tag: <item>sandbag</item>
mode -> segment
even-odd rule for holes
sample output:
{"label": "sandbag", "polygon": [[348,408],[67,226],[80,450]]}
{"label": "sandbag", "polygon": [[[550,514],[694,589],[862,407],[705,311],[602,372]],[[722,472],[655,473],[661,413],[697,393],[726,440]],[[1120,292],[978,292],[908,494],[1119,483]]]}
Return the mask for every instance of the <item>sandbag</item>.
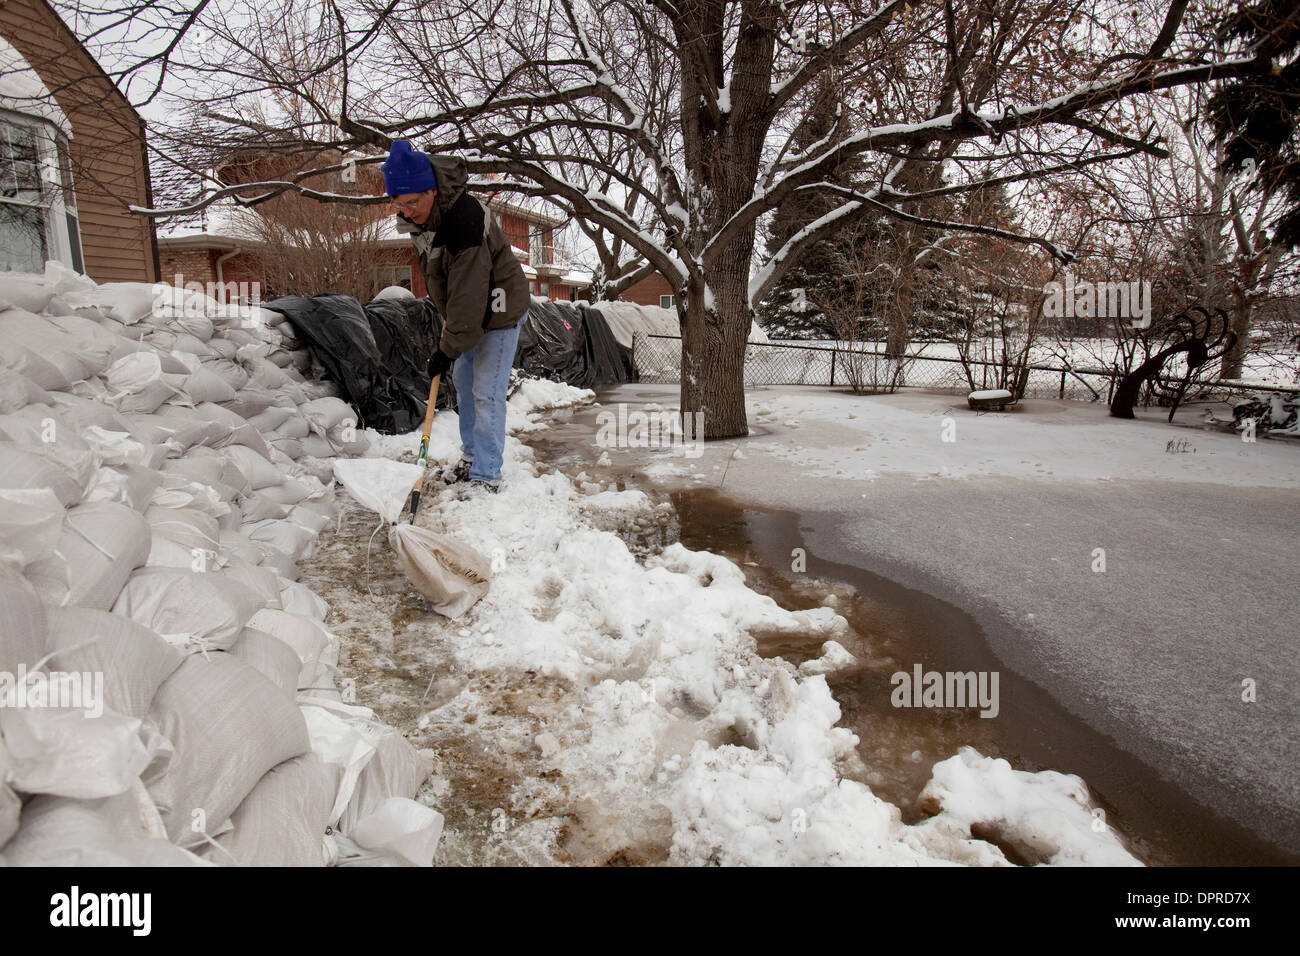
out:
{"label": "sandbag", "polygon": [[[141,719],[117,714],[103,707],[103,701],[94,695],[93,675],[61,672],[57,675],[43,671],[27,675],[28,680],[8,688],[0,708],[0,730],[8,756],[8,782],[17,792],[51,794],[82,799],[95,799],[126,792],[153,758],[141,739]],[[30,702],[37,693],[45,694],[45,701],[70,702],[72,706],[23,704],[23,696]],[[93,678],[87,687],[86,676]]]}
{"label": "sandbag", "polygon": [[344,830],[354,842],[368,850],[394,857],[411,866],[431,867],[442,832],[444,820],[441,814],[412,800],[400,797],[389,797],[378,808],[354,825],[351,830]]}
{"label": "sandbag", "polygon": [[302,664],[295,650],[280,639],[254,628],[245,628],[228,652],[256,669],[290,697],[295,699],[298,689],[298,677],[301,671]]}
{"label": "sandbag", "polygon": [[260,521],[246,522],[240,530],[253,541],[268,545],[298,560],[309,558],[313,553],[316,536],[314,532],[291,521],[280,519],[265,519]]}
{"label": "sandbag", "polygon": [[239,505],[246,521],[253,522],[269,519],[277,519],[289,517],[290,508],[273,500],[257,494],[252,494],[240,498]]}
{"label": "sandbag", "polygon": [[201,855],[219,865],[298,867],[324,867],[323,841],[329,814],[343,768],[324,762],[312,753],[279,764],[265,774],[231,817],[232,829],[216,839],[223,851],[207,848]]}
{"label": "sandbag", "polygon": [[205,865],[197,857],[159,837],[151,837],[141,821],[141,813],[136,801],[129,793],[97,800],[82,800],[45,796],[33,798],[24,807],[18,833],[2,848],[5,859],[11,866],[114,867]]}
{"label": "sandbag", "polygon": [[414,483],[423,474],[424,466],[379,458],[336,459],[333,466],[335,477],[361,505],[378,514],[391,524],[398,521],[407,502]]}
{"label": "sandbag", "polygon": [[328,612],[328,604],[306,585],[299,582],[282,580],[280,593],[283,610],[294,614],[301,615],[323,622]]}
{"label": "sandbag", "polygon": [[295,703],[252,667],[229,654],[212,654],[209,659],[193,654],[159,688],[150,711],[161,732],[173,743],[176,753],[165,773],[149,783],[149,791],[158,808],[170,839],[182,846],[191,847],[203,841],[203,834],[226,820],[272,767],[310,751],[311,745],[303,715]]}
{"label": "sandbag", "polygon": [[150,505],[153,496],[162,484],[164,475],[160,472],[133,463],[113,466],[103,466],[97,470],[86,490],[84,503],[110,501],[123,504],[141,513]]}
{"label": "sandbag", "polygon": [[220,450],[223,456],[234,463],[246,477],[250,488],[255,491],[274,485],[280,484],[284,479],[284,475],[265,457],[243,445],[230,445]]}
{"label": "sandbag", "polygon": [[144,518],[128,506],[114,502],[93,502],[70,508],[66,513],[63,528],[55,554],[28,567],[25,574],[46,603],[56,606],[90,607],[105,610],[112,608],[129,576],[148,559],[150,547],[150,529]]}
{"label": "sandbag", "polygon": [[490,585],[490,568],[487,560],[472,547],[449,536],[436,534],[423,527],[407,524],[395,524],[389,528],[389,540],[397,555],[399,562],[413,586],[431,602],[435,611],[453,619],[463,616],[488,590]]}
{"label": "sandbag", "polygon": [[144,514],[155,539],[160,535],[189,550],[217,552],[220,547],[217,519],[196,509],[162,507],[152,504]]}
{"label": "sandbag", "polygon": [[232,401],[238,392],[227,380],[217,374],[207,365],[192,373],[186,385],[186,392],[195,403],[210,402],[218,403]]}
{"label": "sandbag", "polygon": [[106,316],[126,325],[131,325],[150,315],[161,296],[169,287],[158,284],[131,282],[117,282],[91,290],[61,294],[65,302],[74,308],[93,306]]}
{"label": "sandbag", "polygon": [[47,488],[54,493],[62,505],[69,507],[81,502],[85,487],[77,476],[61,463],[42,453],[37,446],[27,447],[13,441],[0,441],[0,489],[36,489]]}
{"label": "sandbag", "polygon": [[332,686],[331,670],[337,662],[337,648],[332,646],[334,638],[319,621],[307,616],[285,611],[262,609],[251,618],[248,626],[276,637],[292,648],[302,663],[296,684],[300,689]]}
{"label": "sandbag", "polygon": [[142,568],[131,575],[113,607],[113,613],[124,615],[153,630],[170,643],[204,649],[226,650],[236,640],[244,627],[263,604],[255,591],[217,571],[201,572],[165,567]]}
{"label": "sandbag", "polygon": [[262,602],[262,607],[272,609],[282,609],[283,605],[281,596],[279,576],[274,570],[257,566],[251,563],[239,562],[238,558],[222,571],[223,575],[246,586],[257,593]]}
{"label": "sandbag", "polygon": [[8,368],[0,368],[0,414],[7,414],[18,410],[32,403],[48,403],[51,399],[51,394],[25,376]]}
{"label": "sandbag", "polygon": [[49,667],[56,670],[103,674],[104,705],[121,715],[142,718],[148,711],[157,689],[181,664],[185,655],[149,629],[123,616],[89,608],[50,608],[47,617],[47,645],[52,654]]}
{"label": "sandbag", "polygon": [[55,494],[48,488],[28,489],[0,489],[0,563],[7,562],[20,571],[33,562],[48,559],[56,549],[63,530],[64,507]]}
{"label": "sandbag", "polygon": [[422,785],[432,771],[432,761],[418,752],[401,733],[394,728],[374,723],[368,736],[376,750],[358,777],[352,796],[340,820],[340,830],[356,839],[354,828],[359,821],[380,808],[391,797],[414,798]]}
{"label": "sandbag", "polygon": [[4,608],[0,620],[0,671],[16,676],[21,664],[32,669],[46,653],[47,610],[39,595],[29,582],[10,567],[0,563],[0,608]]}
{"label": "sandbag", "polygon": [[18,309],[9,309],[0,313],[0,365],[22,374],[44,389],[60,391],[104,369],[90,356],[82,359],[77,340],[43,318]]}

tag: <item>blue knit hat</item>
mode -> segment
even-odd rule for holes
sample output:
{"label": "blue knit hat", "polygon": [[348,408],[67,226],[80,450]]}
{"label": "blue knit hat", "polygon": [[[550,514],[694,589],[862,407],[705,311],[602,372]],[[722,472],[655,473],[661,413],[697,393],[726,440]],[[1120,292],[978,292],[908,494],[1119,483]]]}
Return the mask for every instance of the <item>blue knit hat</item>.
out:
{"label": "blue knit hat", "polygon": [[408,140],[397,140],[392,143],[388,158],[381,168],[384,175],[387,195],[394,196],[411,193],[418,193],[437,188],[437,180],[428,156],[424,153],[413,149]]}

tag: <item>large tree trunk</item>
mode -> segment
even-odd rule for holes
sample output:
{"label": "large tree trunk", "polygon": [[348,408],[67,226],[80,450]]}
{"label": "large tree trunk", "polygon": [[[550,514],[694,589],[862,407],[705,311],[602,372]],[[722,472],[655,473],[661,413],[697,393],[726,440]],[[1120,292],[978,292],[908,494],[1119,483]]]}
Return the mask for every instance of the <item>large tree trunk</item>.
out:
{"label": "large tree trunk", "polygon": [[753,316],[748,304],[747,286],[749,257],[738,251],[735,256],[727,255],[716,264],[709,278],[713,293],[712,310],[706,307],[707,296],[702,284],[688,286],[685,308],[679,310],[682,320],[682,351],[681,406],[684,413],[703,412],[705,440],[748,436],[744,386],[744,358],[747,339]]}

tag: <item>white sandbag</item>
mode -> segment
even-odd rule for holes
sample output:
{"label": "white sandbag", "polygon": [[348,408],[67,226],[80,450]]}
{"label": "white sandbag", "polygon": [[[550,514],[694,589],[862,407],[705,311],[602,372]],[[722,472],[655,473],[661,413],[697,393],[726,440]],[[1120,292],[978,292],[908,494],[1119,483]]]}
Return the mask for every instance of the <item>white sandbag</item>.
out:
{"label": "white sandbag", "polygon": [[93,369],[101,371],[123,356],[148,349],[147,345],[114,333],[91,319],[75,315],[50,315],[47,321],[72,336],[83,350],[79,353],[83,359],[89,355],[94,361]]}
{"label": "white sandbag", "polygon": [[255,491],[274,485],[278,485],[284,480],[284,476],[279,469],[263,456],[244,445],[230,445],[220,450],[223,455],[233,462],[246,477],[250,488]]}
{"label": "white sandbag", "polygon": [[299,582],[280,580],[280,593],[283,610],[296,615],[302,615],[323,622],[328,612],[328,604],[306,585]]}
{"label": "white sandbag", "polygon": [[490,588],[490,564],[479,552],[464,542],[446,535],[439,535],[423,527],[400,523],[389,526],[389,539],[402,567],[413,586],[430,601],[435,611],[451,619],[462,617]]}
{"label": "white sandbag", "polygon": [[28,566],[26,575],[46,603],[56,606],[90,607],[107,610],[113,606],[129,576],[148,559],[150,547],[150,529],[144,518],[128,506],[114,502],[94,502],[76,506],[66,511],[64,525],[55,554]]}
{"label": "white sandbag", "polygon": [[150,499],[150,503],[163,507],[184,508],[198,510],[219,520],[232,511],[231,501],[238,492],[220,481],[213,485],[192,481],[177,473],[165,471],[159,473],[161,484]]}
{"label": "white sandbag", "polygon": [[29,273],[5,272],[0,274],[0,297],[11,306],[33,313],[39,313],[45,310],[50,299],[55,294],[47,286],[43,275]]}
{"label": "white sandbag", "polygon": [[312,484],[309,478],[287,478],[282,476],[282,480],[277,484],[267,486],[259,490],[259,497],[288,506],[296,505],[319,491],[320,485],[319,481]]}
{"label": "white sandbag", "polygon": [[161,443],[163,437],[150,434],[142,435],[136,426],[133,418],[119,413],[114,409],[100,401],[80,397],[70,393],[48,393],[50,397],[50,406],[56,410],[60,420],[69,424],[79,433],[90,426],[96,426],[110,432],[127,432],[144,444]]}
{"label": "white sandbag", "polygon": [[101,370],[92,359],[81,360],[76,340],[41,317],[16,309],[10,309],[0,313],[0,365],[26,376],[42,388],[61,391]]}
{"label": "white sandbag", "polygon": [[122,413],[151,413],[170,397],[181,394],[188,376],[167,375],[163,372],[159,354],[153,350],[126,355],[114,362],[103,374],[109,389],[107,400]]}
{"label": "white sandbag", "polygon": [[275,428],[276,434],[281,437],[299,439],[304,439],[311,433],[309,421],[298,415],[292,415]]}
{"label": "white sandbag", "polygon": [[74,308],[92,306],[108,317],[127,325],[131,325],[150,315],[161,296],[168,287],[161,284],[154,284],[134,282],[116,282],[88,291],[63,293],[60,297]]}
{"label": "white sandbag", "polygon": [[81,501],[85,487],[76,475],[61,464],[41,453],[38,446],[26,447],[12,441],[0,441],[0,489],[34,489],[49,488],[66,508]]}
{"label": "white sandbag", "polygon": [[59,671],[102,674],[105,707],[125,716],[142,717],[146,715],[157,689],[182,663],[185,654],[149,629],[125,617],[105,611],[83,608],[49,608],[47,616],[47,644],[51,654],[48,667]]}
{"label": "white sandbag", "polygon": [[266,548],[254,542],[241,532],[236,529],[221,528],[219,533],[220,551],[222,558],[226,559],[237,558],[253,565],[261,565]]}
{"label": "white sandbag", "polygon": [[214,558],[210,551],[186,547],[160,534],[156,533],[152,535],[150,552],[144,566],[152,568],[156,567],[195,570],[205,570],[209,564],[214,562]]}
{"label": "white sandbag", "polygon": [[326,763],[314,754],[307,754],[279,764],[265,774],[231,817],[232,830],[216,838],[223,851],[209,847],[202,850],[202,856],[219,865],[237,865],[245,867],[319,867],[324,865],[323,841],[329,814],[343,769]]}
{"label": "white sandbag", "polygon": [[144,514],[154,537],[161,535],[190,550],[217,552],[220,548],[218,524],[215,517],[195,509],[162,507],[157,505],[151,505]]}
{"label": "white sandbag", "polygon": [[248,664],[227,654],[212,654],[209,659],[193,654],[159,688],[150,711],[161,732],[174,744],[176,754],[164,774],[149,782],[149,790],[163,818],[169,838],[186,848],[203,842],[203,834],[226,820],[272,767],[310,751],[311,744],[302,712],[286,695]]}
{"label": "white sandbag", "polygon": [[[0,729],[8,755],[9,784],[20,793],[43,793],[91,800],[126,792],[152,759],[141,738],[141,719],[114,713],[104,707],[102,696],[96,696],[95,681],[80,673],[38,671],[28,673],[24,682],[7,686],[0,700]],[[53,706],[51,702],[69,703],[73,706]]]}
{"label": "white sandbag", "polygon": [[354,828],[358,822],[377,810],[391,797],[414,798],[433,769],[432,760],[420,754],[397,729],[373,722],[367,726],[367,735],[377,750],[359,775],[354,792],[340,820],[340,830],[356,839]]}
{"label": "white sandbag", "polygon": [[331,680],[330,669],[336,661],[337,650],[330,651],[333,637],[318,620],[308,616],[287,611],[264,609],[257,612],[250,620],[248,626],[276,637],[291,647],[299,657],[302,666],[296,683],[299,688],[326,686],[326,682]]}
{"label": "white sandbag", "polygon": [[325,762],[342,768],[342,776],[328,818],[330,825],[337,825],[351,799],[362,771],[374,755],[376,749],[361,726],[319,706],[302,706],[300,710],[309,732],[311,751]]}
{"label": "white sandbag", "polygon": [[60,443],[63,447],[83,451],[89,447],[73,427],[68,424],[54,407],[42,403],[28,404],[21,410],[0,416],[0,427],[10,439],[28,447],[32,447]]}
{"label": "white sandbag", "polygon": [[370,450],[370,441],[363,432],[358,432],[352,423],[349,422],[330,431],[325,438],[337,456],[356,457],[366,456]]}
{"label": "white sandbag", "polygon": [[245,520],[240,505],[235,502],[224,503],[226,511],[218,517],[220,531],[233,531],[237,532]]}
{"label": "white sandbag", "polygon": [[250,522],[254,522],[266,519],[278,519],[287,518],[290,513],[290,506],[278,502],[263,495],[254,493],[240,497],[239,503],[244,519]]}
{"label": "white sandbag", "polygon": [[112,611],[124,615],[152,629],[170,643],[201,650],[208,649],[225,650],[235,641],[246,624],[262,606],[256,591],[218,571],[202,572],[173,568],[156,567],[137,570],[127,581]]}
{"label": "white sandbag", "polygon": [[186,386],[186,392],[195,403],[208,402],[227,402],[233,400],[236,395],[236,389],[230,385],[227,381],[206,366],[191,374]]}
{"label": "white sandbag", "polygon": [[141,513],[149,506],[153,495],[163,481],[163,473],[139,465],[128,464],[113,466],[103,466],[97,470],[86,490],[84,503],[111,501],[126,505],[133,510]]}
{"label": "white sandbag", "polygon": [[[249,380],[249,374],[242,366],[229,358],[218,358],[204,363],[204,368],[220,379],[234,392],[246,386]],[[214,339],[210,346],[215,351],[218,347],[218,342]]]}
{"label": "white sandbag", "polygon": [[231,647],[229,652],[257,670],[288,695],[291,699],[295,698],[298,690],[297,680],[301,670],[301,662],[293,648],[280,639],[253,628],[244,628],[240,637]]}
{"label": "white sandbag", "polygon": [[251,448],[263,456],[267,457],[267,448],[261,433],[241,416],[217,403],[205,402],[196,404],[192,410],[187,409],[185,413],[191,413],[197,418],[231,425],[231,438],[222,444],[241,444]]}
{"label": "white sandbag", "polygon": [[326,397],[307,402],[299,406],[299,411],[311,424],[315,433],[323,435],[347,421],[356,423],[358,419],[357,414],[348,403],[340,399]]}
{"label": "white sandbag", "polygon": [[109,431],[97,426],[90,426],[82,430],[81,437],[103,465],[138,465],[153,470],[159,469],[168,456],[168,448],[161,445],[140,443],[127,432]]}
{"label": "white sandbag", "polygon": [[[233,361],[237,352],[238,346],[234,343],[227,340],[223,337],[223,333],[219,333],[206,343],[208,347],[217,357]],[[248,379],[245,378],[241,383],[241,384]]]}
{"label": "white sandbag", "polygon": [[192,854],[161,838],[150,836],[141,822],[137,802],[129,793],[98,800],[82,800],[45,796],[33,798],[24,807],[19,831],[3,849],[4,858],[11,866],[108,867],[171,866],[208,865]]}
{"label": "white sandbag", "polygon": [[54,492],[47,488],[0,489],[0,563],[7,562],[19,570],[34,562],[49,558],[56,549],[63,530],[64,507]]}
{"label": "white sandbag", "polygon": [[51,394],[25,376],[8,368],[0,368],[0,414],[7,414],[18,410],[32,403],[46,403],[51,401]]}
{"label": "white sandbag", "polygon": [[288,520],[306,529],[314,534],[318,534],[332,523],[332,519],[319,511],[303,505],[296,505],[290,511]]}
{"label": "white sandbag", "polygon": [[326,437],[313,433],[300,441],[304,457],[323,459],[332,459],[338,455],[338,450]]}
{"label": "white sandbag", "polygon": [[265,434],[274,430],[287,421],[299,417],[295,408],[278,405],[273,405],[247,420]]}
{"label": "white sandbag", "polygon": [[284,578],[297,581],[301,576],[301,570],[298,566],[293,555],[284,552],[272,546],[257,542],[258,546],[262,548],[262,556],[259,564],[264,567],[273,569]]}
{"label": "white sandbag", "polygon": [[267,436],[268,446],[273,450],[273,460],[279,464],[277,456],[282,456],[287,462],[295,462],[305,455],[305,449],[301,440],[293,438],[278,437],[274,431]]}
{"label": "white sandbag", "polygon": [[[171,352],[176,353],[186,353],[201,361],[204,358],[216,356],[206,344],[206,339],[202,336],[189,331],[177,333]],[[211,324],[204,319],[207,329],[211,330]]]}
{"label": "white sandbag", "polygon": [[3,610],[3,624],[0,628],[0,672],[16,675],[21,665],[32,669],[46,653],[47,610],[39,595],[28,581],[7,565],[0,563],[0,606]]}
{"label": "white sandbag", "polygon": [[279,576],[274,570],[243,562],[234,562],[222,570],[223,576],[240,583],[257,593],[263,608],[278,610],[283,608]]}
{"label": "white sandbag", "polygon": [[372,851],[398,857],[411,866],[431,867],[443,827],[443,817],[438,811],[401,797],[390,797],[376,810],[361,820],[349,831],[344,831],[359,845]]}
{"label": "white sandbag", "polygon": [[299,561],[308,558],[314,553],[315,533],[291,521],[280,519],[265,519],[260,521],[246,522],[240,530],[253,541],[268,545]]}
{"label": "white sandbag", "polygon": [[381,458],[336,459],[333,466],[334,476],[361,505],[383,517],[390,524],[398,521],[407,503],[414,483],[423,472],[423,467],[413,463],[398,462]]}
{"label": "white sandbag", "polygon": [[244,418],[254,416],[275,404],[276,395],[270,390],[251,382],[238,390],[234,398],[220,404]]}

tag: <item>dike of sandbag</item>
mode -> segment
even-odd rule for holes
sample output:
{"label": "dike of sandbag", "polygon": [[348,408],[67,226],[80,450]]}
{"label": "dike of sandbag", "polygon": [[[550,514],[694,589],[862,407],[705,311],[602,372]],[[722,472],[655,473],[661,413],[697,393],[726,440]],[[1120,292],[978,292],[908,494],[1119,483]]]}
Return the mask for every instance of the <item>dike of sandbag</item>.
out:
{"label": "dike of sandbag", "polygon": [[43,275],[0,274],[0,664],[0,862],[10,865],[429,865],[441,832],[441,815],[412,799],[430,771],[430,762],[368,709],[345,702],[336,682],[337,641],[324,625],[327,605],[298,579],[297,561],[311,554],[316,536],[336,515],[331,459],[365,454],[370,447],[334,384],[310,377],[311,359],[280,312],[224,306],[205,296],[160,285],[94,282],[51,263]]}

